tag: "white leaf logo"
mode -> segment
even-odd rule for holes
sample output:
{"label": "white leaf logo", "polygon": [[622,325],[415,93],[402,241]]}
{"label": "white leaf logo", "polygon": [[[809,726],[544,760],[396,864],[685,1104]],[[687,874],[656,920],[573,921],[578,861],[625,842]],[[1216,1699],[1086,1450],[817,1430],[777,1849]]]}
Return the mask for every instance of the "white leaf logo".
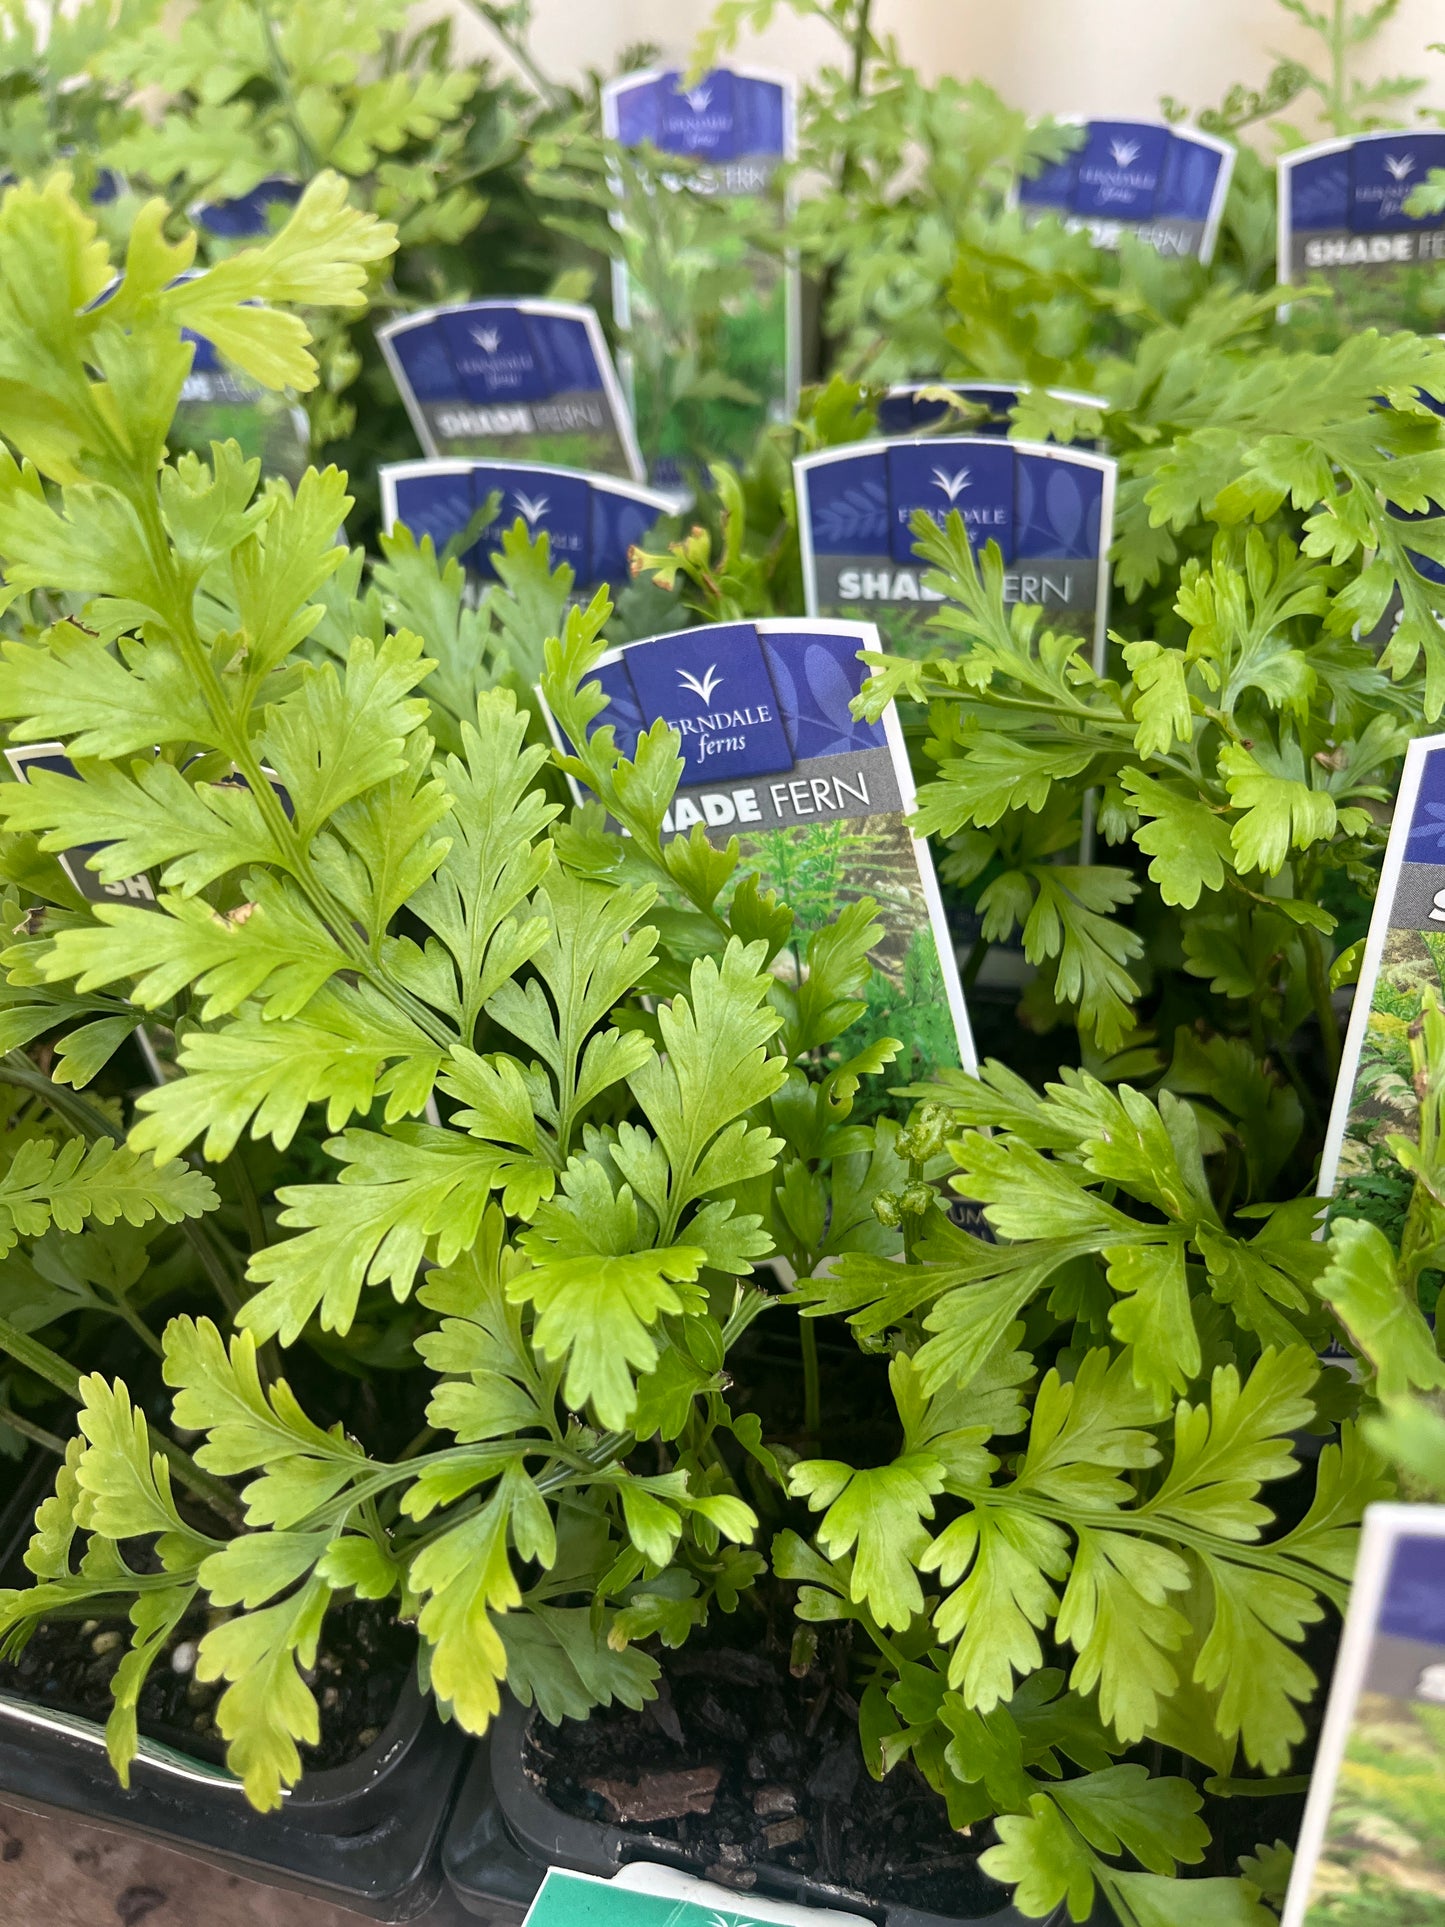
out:
{"label": "white leaf logo", "polygon": [[1388,155],[1384,157],[1384,168],[1396,182],[1403,182],[1413,172],[1415,165],[1415,158],[1408,154],[1396,156]]}
{"label": "white leaf logo", "polygon": [[499,330],[486,327],[475,327],[471,332],[475,341],[485,354],[494,355],[501,346],[501,335]]}
{"label": "white leaf logo", "polygon": [[966,466],[949,475],[940,468],[935,467],[932,472],[933,478],[933,485],[943,492],[950,503],[955,502],[961,493],[971,486],[970,471]]}
{"label": "white leaf logo", "polygon": [[528,524],[529,528],[535,530],[537,523],[546,512],[549,506],[549,498],[544,495],[534,498],[519,490],[514,492],[518,510]]}
{"label": "white leaf logo", "polygon": [[1111,155],[1119,168],[1129,168],[1138,157],[1141,145],[1136,141],[1116,139],[1110,142]]}
{"label": "white leaf logo", "polygon": [[708,666],[700,680],[684,670],[678,670],[679,681],[682,686],[698,696],[703,702],[708,702],[722,679],[716,675],[716,663]]}
{"label": "white leaf logo", "polygon": [[712,90],[709,85],[703,84],[684,92],[684,98],[694,113],[703,114],[712,102]]}

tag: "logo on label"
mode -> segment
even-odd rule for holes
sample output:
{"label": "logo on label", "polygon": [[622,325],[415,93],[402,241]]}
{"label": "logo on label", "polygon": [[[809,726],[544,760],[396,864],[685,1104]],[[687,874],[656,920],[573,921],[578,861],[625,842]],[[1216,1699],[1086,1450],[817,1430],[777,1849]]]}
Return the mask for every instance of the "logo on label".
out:
{"label": "logo on label", "polygon": [[1394,181],[1403,182],[1413,172],[1415,165],[1415,158],[1408,154],[1396,156],[1388,155],[1384,157],[1384,167]]}
{"label": "logo on label", "polygon": [[471,331],[473,339],[486,355],[495,355],[501,346],[501,335],[499,330],[486,327],[474,327]]}
{"label": "logo on label", "polygon": [[941,468],[935,467],[932,472],[933,478],[933,485],[943,492],[950,503],[956,502],[960,494],[971,486],[970,471],[966,466],[950,474],[946,473]]}
{"label": "logo on label", "polygon": [[716,663],[708,666],[700,680],[684,670],[678,670],[679,681],[682,686],[698,696],[705,703],[709,701],[716,688],[720,686],[722,679],[716,673]]}
{"label": "logo on label", "polygon": [[1140,151],[1140,143],[1125,139],[1114,139],[1110,141],[1111,154],[1117,166],[1127,169],[1137,158]]}
{"label": "logo on label", "polygon": [[712,102],[712,88],[706,84],[702,84],[692,89],[684,91],[683,98],[694,113],[703,114]]}
{"label": "logo on label", "polygon": [[535,531],[537,524],[549,507],[549,498],[544,495],[534,498],[517,489],[514,495],[518,511],[527,522],[529,529]]}

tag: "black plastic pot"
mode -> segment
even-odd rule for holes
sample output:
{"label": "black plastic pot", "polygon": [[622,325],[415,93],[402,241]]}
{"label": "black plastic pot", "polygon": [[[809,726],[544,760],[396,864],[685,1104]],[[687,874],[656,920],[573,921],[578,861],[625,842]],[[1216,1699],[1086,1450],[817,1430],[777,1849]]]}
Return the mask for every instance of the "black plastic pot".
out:
{"label": "black plastic pot", "polygon": [[[248,1804],[238,1782],[218,1767],[143,1738],[128,1790],[120,1787],[106,1759],[102,1729],[96,1723],[0,1692],[0,1795],[18,1807],[138,1833],[225,1865],[248,1878],[313,1894],[385,1922],[409,1922],[428,1908],[442,1888],[438,1849],[466,1759],[468,1737],[453,1726],[444,1726],[410,1677],[386,1726],[372,1746],[348,1765],[311,1773],[286,1797],[279,1813],[260,1815]],[[22,1488],[0,1515],[0,1579],[15,1584],[35,1504],[50,1484],[54,1461],[36,1463]]]}
{"label": "black plastic pot", "polygon": [[[523,1769],[523,1744],[531,1714],[508,1698],[487,1745],[477,1748],[443,1844],[443,1865],[454,1894],[467,1912],[492,1927],[518,1927],[549,1865],[609,1878],[628,1862],[646,1860],[681,1866],[676,1842],[567,1815],[546,1799]],[[877,1923],[877,1927],[1049,1927],[1065,1918],[1062,1910],[1047,1923],[1028,1922],[1010,1906],[981,1917],[945,1917],[889,1902],[875,1903],[812,1881],[784,1866],[758,1866],[756,1894],[809,1907],[829,1907]]]}

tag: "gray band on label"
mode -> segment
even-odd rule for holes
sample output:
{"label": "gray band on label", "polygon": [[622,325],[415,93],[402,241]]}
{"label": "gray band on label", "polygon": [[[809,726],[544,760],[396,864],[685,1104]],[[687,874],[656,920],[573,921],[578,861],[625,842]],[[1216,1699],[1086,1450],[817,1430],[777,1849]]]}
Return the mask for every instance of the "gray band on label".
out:
{"label": "gray band on label", "polygon": [[[947,599],[923,586],[933,566],[917,560],[904,564],[880,556],[816,556],[815,561],[819,610],[826,614],[873,605],[893,607],[943,604]],[[1005,568],[1004,599],[1007,604],[1020,604],[1094,619],[1097,605],[1098,563],[1092,559],[1022,560]]]}
{"label": "gray band on label", "polygon": [[791,770],[711,784],[694,784],[677,791],[664,828],[681,835],[701,821],[707,828],[742,833],[902,811],[904,806],[890,749],[882,747],[800,760]]}

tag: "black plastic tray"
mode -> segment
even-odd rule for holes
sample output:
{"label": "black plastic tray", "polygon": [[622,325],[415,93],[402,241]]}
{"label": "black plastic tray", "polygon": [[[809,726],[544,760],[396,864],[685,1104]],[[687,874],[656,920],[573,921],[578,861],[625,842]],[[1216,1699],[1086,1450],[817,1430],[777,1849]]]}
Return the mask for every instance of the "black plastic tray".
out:
{"label": "black plastic tray", "polygon": [[[99,1725],[7,1694],[0,1694],[0,1791],[11,1803],[43,1814],[72,1814],[96,1824],[139,1833],[229,1867],[250,1878],[315,1894],[384,1922],[405,1922],[424,1912],[442,1889],[438,1848],[471,1742],[457,1727],[444,1725],[410,1678],[386,1727],[373,1745],[348,1765],[310,1774],[286,1797],[279,1813],[259,1814],[247,1803],[238,1782],[214,1765],[146,1741],[133,1767],[131,1788],[120,1788],[106,1758]],[[0,1516],[0,1575],[14,1584],[35,1505],[52,1481],[54,1461],[41,1454]]]}
{"label": "black plastic tray", "polygon": [[[645,1859],[679,1866],[677,1843],[563,1814],[542,1795],[522,1769],[522,1749],[530,1713],[509,1696],[493,1728],[489,1745],[479,1747],[464,1783],[443,1846],[443,1866],[455,1896],[468,1913],[494,1927],[518,1927],[549,1865],[610,1878],[627,1862]],[[854,1895],[816,1883],[786,1868],[763,1866],[755,1892],[778,1900],[854,1913],[880,1927],[1051,1927],[1065,1918],[1062,1909],[1047,1922],[1027,1922],[1011,1905],[981,1917],[944,1917],[892,1903],[866,1903]]]}

